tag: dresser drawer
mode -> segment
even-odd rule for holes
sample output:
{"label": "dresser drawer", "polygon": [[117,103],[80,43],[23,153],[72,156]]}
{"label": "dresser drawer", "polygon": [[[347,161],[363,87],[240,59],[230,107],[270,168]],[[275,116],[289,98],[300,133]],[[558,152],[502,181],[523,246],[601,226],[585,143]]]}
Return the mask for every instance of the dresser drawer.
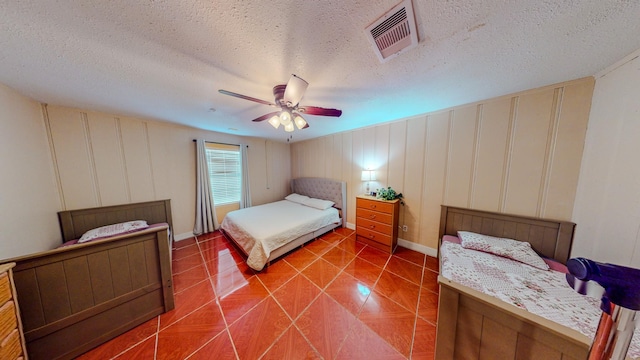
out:
{"label": "dresser drawer", "polygon": [[8,274],[6,272],[0,275],[0,305],[4,304],[7,301],[12,298],[12,293],[11,286],[9,280]]}
{"label": "dresser drawer", "polygon": [[0,307],[0,339],[4,339],[11,331],[17,328],[17,322],[16,317],[15,306],[13,301],[7,301],[4,305]]}
{"label": "dresser drawer", "polygon": [[382,213],[374,211],[361,208],[357,210],[357,215],[358,219],[364,219],[378,222],[386,224],[391,224],[394,217],[390,214]]}
{"label": "dresser drawer", "polygon": [[372,221],[365,218],[357,217],[358,228],[362,227],[364,229],[374,231],[391,236],[393,234],[393,230],[390,224],[387,224],[375,221]]}
{"label": "dresser drawer", "polygon": [[17,329],[14,329],[10,334],[3,339],[0,339],[0,359],[17,359],[22,353],[20,335]]}
{"label": "dresser drawer", "polygon": [[374,241],[378,243],[391,246],[392,242],[392,236],[369,230],[365,228],[358,227],[356,231],[357,236],[361,236],[369,240]]}
{"label": "dresser drawer", "polygon": [[381,201],[357,198],[357,205],[356,203],[357,208],[366,209],[385,213],[392,214],[394,210],[394,204]]}

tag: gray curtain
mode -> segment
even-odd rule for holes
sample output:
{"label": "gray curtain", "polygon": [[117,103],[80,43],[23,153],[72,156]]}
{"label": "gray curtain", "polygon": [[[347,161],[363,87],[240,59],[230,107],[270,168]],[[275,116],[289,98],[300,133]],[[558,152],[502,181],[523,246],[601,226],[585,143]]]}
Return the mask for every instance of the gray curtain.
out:
{"label": "gray curtain", "polygon": [[252,207],[251,198],[249,177],[248,154],[248,146],[241,143],[241,168],[242,174],[241,195],[240,208]]}
{"label": "gray curtain", "polygon": [[199,138],[196,142],[197,153],[196,166],[196,217],[193,231],[194,235],[199,235],[211,232],[219,228],[215,211],[213,199],[211,192],[210,181],[205,148],[205,141]]}

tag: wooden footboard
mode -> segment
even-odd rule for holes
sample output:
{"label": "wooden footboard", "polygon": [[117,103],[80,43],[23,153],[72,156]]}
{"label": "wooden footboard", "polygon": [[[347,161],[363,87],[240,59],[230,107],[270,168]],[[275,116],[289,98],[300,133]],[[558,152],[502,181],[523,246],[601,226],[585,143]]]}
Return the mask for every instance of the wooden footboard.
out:
{"label": "wooden footboard", "polygon": [[14,277],[20,306],[28,352],[31,359],[68,359],[73,358],[133,328],[158,315],[174,308],[174,304],[166,226],[137,234],[63,248],[15,259]]}
{"label": "wooden footboard", "polygon": [[145,220],[150,224],[165,223],[169,225],[153,226],[138,232],[51,250],[8,260],[16,263],[14,277],[28,354],[31,359],[71,359],[161,314],[174,308],[170,253],[169,231],[171,226],[171,212],[169,200],[147,202],[59,212],[59,217],[64,241],[78,238],[89,229],[124,221]]}
{"label": "wooden footboard", "polygon": [[591,342],[589,338],[578,332],[454,282],[440,276],[438,280],[440,284],[436,353],[435,359],[442,360],[451,359],[586,359]]}

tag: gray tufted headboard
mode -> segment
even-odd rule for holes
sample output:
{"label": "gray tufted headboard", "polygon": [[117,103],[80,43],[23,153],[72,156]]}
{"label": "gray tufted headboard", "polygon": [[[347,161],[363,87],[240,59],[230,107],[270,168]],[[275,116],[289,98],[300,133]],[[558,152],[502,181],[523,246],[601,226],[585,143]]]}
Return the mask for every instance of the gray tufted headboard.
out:
{"label": "gray tufted headboard", "polygon": [[335,203],[334,207],[340,209],[343,222],[343,227],[346,226],[347,203],[346,192],[346,182],[324,178],[299,178],[291,180],[291,192],[311,197],[333,201]]}

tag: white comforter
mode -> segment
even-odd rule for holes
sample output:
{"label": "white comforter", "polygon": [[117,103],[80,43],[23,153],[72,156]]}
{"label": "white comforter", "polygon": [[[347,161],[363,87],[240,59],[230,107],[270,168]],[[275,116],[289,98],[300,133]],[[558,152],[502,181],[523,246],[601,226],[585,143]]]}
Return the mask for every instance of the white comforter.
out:
{"label": "white comforter", "polygon": [[303,235],[321,228],[330,224],[340,222],[338,210],[334,208],[321,210],[286,200],[276,202],[229,212],[225,217],[221,225],[222,229],[231,235],[238,244],[248,253],[247,265],[256,270],[261,270],[267,262],[272,251],[293,240]]}

